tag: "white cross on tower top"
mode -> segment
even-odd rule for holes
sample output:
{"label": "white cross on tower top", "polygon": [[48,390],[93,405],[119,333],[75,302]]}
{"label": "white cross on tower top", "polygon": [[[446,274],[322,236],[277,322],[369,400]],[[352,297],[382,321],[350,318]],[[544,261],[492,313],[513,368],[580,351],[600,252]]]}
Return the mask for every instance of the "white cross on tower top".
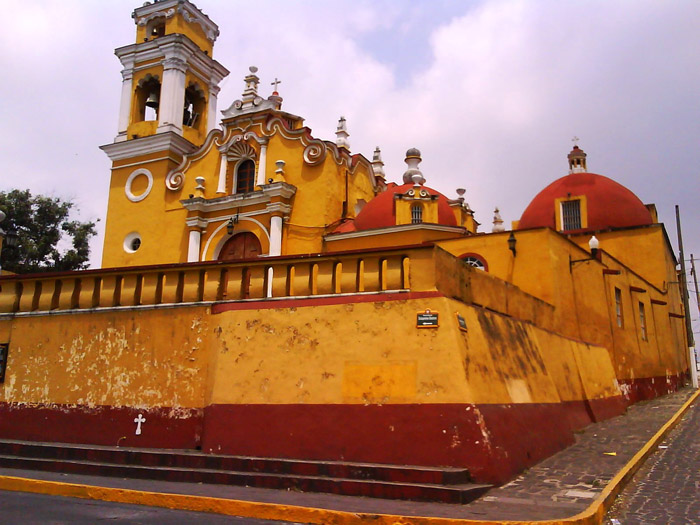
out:
{"label": "white cross on tower top", "polygon": [[277,79],[277,77],[275,77],[275,79],[271,84],[273,87],[274,85],[274,91],[277,92],[278,88],[278,83],[279,85],[282,81]]}
{"label": "white cross on tower top", "polygon": [[580,141],[579,137],[575,136],[571,139],[575,146],[579,145],[578,144],[579,139]]}

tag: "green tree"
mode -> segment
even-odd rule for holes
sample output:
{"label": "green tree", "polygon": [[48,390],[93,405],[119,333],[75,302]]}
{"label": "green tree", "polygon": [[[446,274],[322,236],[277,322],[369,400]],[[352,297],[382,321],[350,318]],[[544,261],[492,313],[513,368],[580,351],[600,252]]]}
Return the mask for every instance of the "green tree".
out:
{"label": "green tree", "polygon": [[14,227],[18,235],[17,245],[13,247],[4,245],[0,256],[3,270],[19,273],[28,273],[78,270],[87,268],[89,255],[89,239],[96,234],[94,221],[82,222],[71,219],[70,214],[75,205],[72,201],[38,195],[33,197],[29,190],[14,190],[0,193],[0,208],[7,215],[0,227],[6,231]]}

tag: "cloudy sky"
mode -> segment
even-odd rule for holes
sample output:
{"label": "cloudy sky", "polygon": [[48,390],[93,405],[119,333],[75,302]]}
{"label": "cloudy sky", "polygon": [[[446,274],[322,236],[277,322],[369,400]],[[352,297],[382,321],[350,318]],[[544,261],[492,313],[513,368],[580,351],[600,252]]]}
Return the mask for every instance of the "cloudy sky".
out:
{"label": "cloudy sky", "polygon": [[[370,157],[375,146],[381,146],[389,180],[400,180],[405,150],[415,146],[423,152],[422,169],[429,185],[452,197],[461,186],[483,229],[490,230],[493,208],[498,205],[507,224],[517,219],[538,190],[567,172],[566,156],[576,135],[587,154],[589,171],[607,175],[633,190],[645,203],[654,202],[676,248],[674,204],[681,207],[686,251],[700,257],[700,66],[700,1],[435,0],[271,1],[197,0],[197,4],[219,27],[221,32],[213,56],[232,72],[222,84],[218,109],[224,109],[240,96],[248,66],[258,66],[262,95],[269,96],[271,80],[278,76],[285,110],[303,116],[316,137],[332,140],[339,115],[347,117],[352,150]],[[2,4],[7,23],[0,34],[1,100],[1,191],[16,187],[76,200],[83,218],[105,218],[110,162],[97,146],[111,142],[116,134],[121,68],[113,49],[134,42],[135,26],[130,13],[143,2],[124,0],[27,0]],[[99,266],[102,237],[93,242],[93,264]]]}

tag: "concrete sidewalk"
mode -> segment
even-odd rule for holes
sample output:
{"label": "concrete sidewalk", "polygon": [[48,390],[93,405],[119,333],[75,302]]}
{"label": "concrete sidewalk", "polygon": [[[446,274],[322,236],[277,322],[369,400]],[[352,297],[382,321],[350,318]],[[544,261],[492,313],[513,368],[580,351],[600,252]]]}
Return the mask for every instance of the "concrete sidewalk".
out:
{"label": "concrete sidewalk", "polygon": [[[391,518],[377,515],[463,519],[477,522],[561,520],[585,511],[604,491],[622,469],[629,468],[630,462],[641,463],[640,450],[654,448],[647,443],[683,406],[696,393],[687,387],[673,394],[629,407],[626,414],[588,427],[578,435],[575,444],[532,468],[505,486],[492,490],[482,498],[466,505],[458,505],[387,500],[230,486],[180,483],[87,476],[0,468],[0,489],[36,492],[223,513],[233,515],[311,523],[349,523],[365,521],[376,523],[394,523]],[[429,523],[433,520],[409,519],[400,523]]]}

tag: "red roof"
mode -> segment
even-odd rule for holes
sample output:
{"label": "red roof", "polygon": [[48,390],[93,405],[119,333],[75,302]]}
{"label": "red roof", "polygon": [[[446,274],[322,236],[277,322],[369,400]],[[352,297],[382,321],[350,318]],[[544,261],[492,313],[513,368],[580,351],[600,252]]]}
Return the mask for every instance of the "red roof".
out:
{"label": "red roof", "polygon": [[[398,186],[388,187],[386,191],[382,192],[366,204],[354,221],[355,230],[364,230],[396,226],[394,199],[396,194],[404,194],[415,186],[411,183]],[[438,213],[438,223],[442,225],[457,226],[457,221],[446,197],[437,191],[426,186],[421,186],[420,190],[425,190],[431,195],[437,195]]]}
{"label": "red roof", "polygon": [[639,198],[627,188],[607,177],[592,173],[572,173],[553,182],[539,193],[531,202],[523,213],[519,222],[518,228],[550,227],[556,230],[555,211],[555,199],[585,195],[587,210],[587,230],[600,230],[615,228],[648,225],[654,223],[651,214]]}

